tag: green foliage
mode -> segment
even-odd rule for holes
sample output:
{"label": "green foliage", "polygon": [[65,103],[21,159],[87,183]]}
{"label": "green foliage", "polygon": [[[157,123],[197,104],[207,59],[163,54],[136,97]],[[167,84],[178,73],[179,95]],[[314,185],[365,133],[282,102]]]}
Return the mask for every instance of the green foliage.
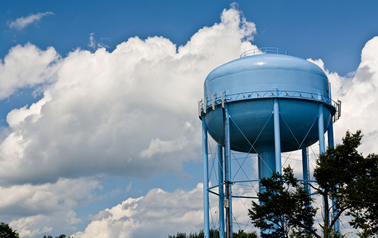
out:
{"label": "green foliage", "polygon": [[9,228],[9,225],[2,222],[0,224],[0,238],[6,237],[7,238],[19,238],[19,234],[18,234],[15,229],[14,231],[10,226]]}
{"label": "green foliage", "polygon": [[[374,154],[370,154],[365,158],[356,150],[361,143],[362,135],[360,130],[353,134],[348,131],[342,141],[342,144],[338,145],[334,148],[329,148],[325,154],[320,155],[317,161],[317,166],[314,172],[314,176],[319,186],[317,192],[327,198],[337,199],[336,206],[339,214],[336,218],[344,212],[348,216],[352,217],[350,224],[355,228],[365,229],[366,235],[371,235],[378,232],[378,156]],[[331,227],[336,219],[334,217],[330,222]],[[327,233],[326,229],[331,229],[326,227],[325,232]]]}
{"label": "green foliage", "polygon": [[174,236],[168,235],[168,238],[186,238],[186,233],[184,233],[178,232],[176,236],[172,235]]}
{"label": "green foliage", "polygon": [[243,230],[239,230],[238,233],[233,233],[233,238],[258,238],[257,234],[255,232],[249,233],[244,232]]}
{"label": "green foliage", "polygon": [[[177,234],[172,236],[168,234],[168,238],[204,238],[204,232],[202,229],[198,234],[196,233],[191,233],[188,235],[185,233],[178,232]],[[233,233],[233,238],[258,238],[257,234],[255,232],[249,233],[244,232],[243,230],[239,230],[238,233]],[[220,237],[219,232],[218,230],[210,229],[210,238],[218,238]]]}
{"label": "green foliage", "polygon": [[[328,235],[328,238],[346,238],[347,236],[348,235],[344,235],[336,232],[332,229],[331,229]],[[300,235],[296,234],[293,230],[289,235],[290,238],[312,238],[316,237],[316,236],[309,234],[304,235]]]}
{"label": "green foliage", "polygon": [[346,206],[349,206],[349,210],[345,214],[354,217],[350,223],[354,228],[364,228],[364,226],[367,226],[367,234],[372,235],[378,233],[378,156],[374,154],[372,155],[368,155],[362,163],[358,167],[359,172],[360,174],[353,179],[348,185],[340,189],[343,193],[347,194],[345,201]]}
{"label": "green foliage", "polygon": [[348,235],[344,234],[341,234],[337,232],[336,232],[331,228],[329,233],[328,238],[344,238]]}
{"label": "green foliage", "polygon": [[[333,148],[328,148],[326,152],[320,155],[317,161],[317,165],[314,171],[314,176],[317,182],[317,186],[308,183],[315,191],[323,197],[324,205],[327,209],[324,209],[323,219],[321,226],[323,230],[323,237],[328,238],[341,238],[346,236],[335,232],[332,228],[339,217],[344,213],[352,218],[350,224],[355,228],[363,229],[363,232],[359,233],[360,237],[368,237],[378,232],[378,155],[370,154],[365,158],[356,150],[361,143],[362,135],[360,130],[353,134],[348,131],[343,139],[342,143]],[[305,197],[309,195],[304,193],[303,188],[295,179],[291,178],[292,172],[290,168],[286,168],[283,175],[274,173],[272,177],[261,180],[261,184],[266,188],[264,192],[257,194],[261,202],[261,205],[253,203],[249,213],[253,224],[258,227],[273,230],[269,235],[262,234],[262,237],[288,237],[289,230],[291,230],[289,237],[305,237],[310,235],[321,238],[312,227],[315,208],[311,205],[312,200],[306,202]],[[328,199],[336,199],[336,215],[329,220],[331,207]],[[301,196],[299,207],[293,206]],[[307,207],[302,205],[307,203]],[[311,220],[306,220],[306,216]]]}
{"label": "green foliage", "polygon": [[[202,238],[204,237],[204,233],[202,229],[199,233],[200,234],[194,233],[195,234],[190,233],[187,237],[186,233],[179,232],[178,231],[176,235],[168,235],[168,238],[188,238],[186,237],[191,238]],[[213,231],[212,229],[211,231]]]}
{"label": "green foliage", "polygon": [[302,184],[294,177],[293,170],[289,167],[284,169],[283,175],[274,172],[272,176],[273,177],[261,179],[261,185],[265,191],[258,193],[260,204],[252,201],[252,207],[249,211],[249,215],[254,225],[270,232],[262,233],[260,237],[267,238],[276,238],[289,237],[289,232],[292,231],[298,236],[303,236],[310,231],[315,232],[312,228],[316,211],[311,205],[313,200],[309,195]]}
{"label": "green foliage", "polygon": [[360,231],[356,234],[361,238],[369,238],[369,236],[367,226],[363,226],[365,227]]}
{"label": "green foliage", "polygon": [[[197,236],[197,233],[193,233],[195,234],[189,233],[191,234],[187,237],[190,238],[204,238],[204,232],[202,229]],[[212,228],[210,231],[210,235],[211,234],[214,234],[214,230]],[[218,236],[219,238],[219,234],[218,232]],[[209,236],[212,237],[211,235]],[[217,236],[212,236],[215,237]]]}
{"label": "green foliage", "polygon": [[[65,234],[61,234],[61,235],[54,237],[57,238],[74,238],[69,236],[67,237]],[[53,237],[49,235],[50,236],[45,236],[42,238],[53,238]]]}

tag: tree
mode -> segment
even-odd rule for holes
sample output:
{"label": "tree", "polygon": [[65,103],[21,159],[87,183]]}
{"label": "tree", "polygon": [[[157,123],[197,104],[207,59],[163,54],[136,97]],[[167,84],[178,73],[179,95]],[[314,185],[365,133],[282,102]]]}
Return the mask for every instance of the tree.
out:
{"label": "tree", "polygon": [[[378,232],[378,156],[374,154],[370,154],[365,158],[356,150],[361,143],[362,136],[361,131],[357,131],[354,135],[347,131],[342,143],[333,148],[328,148],[324,154],[321,154],[317,160],[317,165],[314,171],[314,176],[316,180],[316,184],[309,184],[317,193],[323,197],[324,205],[324,211],[322,224],[319,224],[323,231],[323,237],[327,238],[341,235],[335,233],[332,228],[342,214],[353,217],[350,223],[354,228],[364,229],[364,234],[371,235]],[[310,200],[306,207],[308,214],[307,218],[299,216],[295,220],[293,215],[304,212],[303,205],[297,211],[289,202],[294,202],[297,196],[302,194],[301,189],[303,188],[294,183],[288,184],[285,177],[288,169],[284,169],[284,175],[273,174],[271,178],[265,179],[273,184],[260,182],[267,190],[258,194],[260,201],[264,201],[260,206],[253,202],[250,214],[252,221],[257,227],[271,229],[275,231],[281,229],[281,235],[283,231],[282,226],[271,226],[277,219],[282,218],[281,224],[285,224],[286,227],[284,231],[287,238],[288,229],[293,229],[295,235],[300,237],[304,235],[303,231],[298,233],[303,228],[303,224],[311,225],[306,219],[315,215],[311,213],[317,209],[313,208]],[[269,213],[256,213],[260,209],[265,209],[267,197],[271,196],[275,202],[270,209],[273,210]],[[307,226],[306,231],[310,234],[316,237],[321,237],[314,229]],[[292,186],[294,192],[288,193],[282,193],[288,185]],[[335,201],[335,210],[332,211],[331,200]],[[276,213],[275,217],[269,217],[272,213]],[[267,237],[278,237],[276,236],[264,236]]]}
{"label": "tree", "polygon": [[168,235],[168,238],[186,238],[186,236],[187,238],[186,233],[178,232],[177,235],[171,236],[172,235]]}
{"label": "tree", "polygon": [[[54,237],[57,238],[67,238],[65,237],[70,238],[74,238],[69,236],[68,237],[64,234],[61,234],[61,235]],[[44,238],[53,238],[53,236],[49,235],[47,236],[42,237]]]}
{"label": "tree", "polygon": [[[177,235],[168,235],[168,238],[204,238],[204,232],[202,229],[198,234],[196,233],[191,233],[188,235],[185,234],[187,233],[177,232]],[[238,233],[233,233],[233,237],[236,238],[258,238],[257,234],[254,232],[249,233],[242,231],[244,230],[239,230]],[[218,230],[210,229],[210,238],[218,238],[220,237],[219,232]]]}
{"label": "tree", "polygon": [[14,231],[10,226],[9,228],[9,225],[2,222],[0,224],[0,237],[3,238],[19,238],[19,234],[18,234],[15,229]]}
{"label": "tree", "polygon": [[[256,233],[256,232],[247,233],[242,230],[239,230],[238,233],[233,232],[235,233],[233,233],[233,238],[258,238],[258,237]],[[210,237],[212,237],[211,235]]]}
{"label": "tree", "polygon": [[260,235],[264,238],[276,238],[289,237],[289,232],[294,231],[299,236],[303,236],[309,232],[316,234],[312,227],[314,222],[316,211],[311,205],[313,200],[300,182],[294,177],[293,170],[289,167],[283,169],[283,176],[274,171],[272,177],[261,179],[261,185],[264,191],[257,194],[261,203],[259,204],[253,201],[251,210],[249,208],[249,215],[254,225],[265,230],[266,231]]}
{"label": "tree", "polygon": [[[354,228],[365,229],[367,234],[371,235],[378,232],[378,156],[374,154],[370,154],[365,158],[356,150],[361,143],[362,135],[360,130],[353,134],[348,131],[342,141],[342,144],[338,145],[334,148],[328,148],[325,154],[320,155],[317,161],[317,166],[314,171],[314,176],[319,186],[317,188],[312,186],[317,192],[323,196],[325,202],[328,202],[328,198],[336,199],[336,214],[328,223],[324,221],[323,228],[325,236],[342,213],[352,218],[351,224]],[[325,209],[325,217],[326,219],[331,209]],[[325,207],[331,207],[326,204]],[[329,226],[324,225],[329,224]]]}

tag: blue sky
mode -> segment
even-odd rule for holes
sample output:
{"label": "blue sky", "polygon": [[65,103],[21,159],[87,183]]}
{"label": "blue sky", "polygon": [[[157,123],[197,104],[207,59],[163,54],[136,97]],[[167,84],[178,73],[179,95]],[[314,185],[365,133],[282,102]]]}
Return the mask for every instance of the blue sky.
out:
{"label": "blue sky", "polygon": [[[109,46],[108,50],[113,51],[115,46],[131,37],[137,36],[143,39],[157,35],[170,39],[174,44],[184,45],[197,30],[205,26],[210,26],[219,21],[219,16],[223,9],[228,7],[232,1],[113,1],[66,1],[62,2],[40,1],[33,2],[27,1],[3,1],[0,6],[2,10],[1,15],[2,45],[0,53],[3,57],[13,45],[30,42],[43,49],[52,45],[62,56],[79,47],[83,49],[87,48],[89,34],[93,33],[97,41]],[[238,1],[239,8],[247,19],[257,24],[257,33],[254,43],[260,46],[273,46],[287,49],[291,54],[304,58],[310,57],[317,58],[321,57],[331,71],[336,71],[343,75],[355,69],[359,63],[358,56],[365,42],[375,36],[377,17],[375,13],[377,2],[370,0],[359,3],[354,1],[277,1]],[[46,12],[51,12],[55,14],[47,16],[42,20],[25,28],[21,31],[9,29],[7,23],[20,17]],[[340,58],[345,61],[341,64],[334,63]]]}
{"label": "blue sky", "polygon": [[337,142],[347,130],[363,129],[365,142],[361,150],[365,153],[375,152],[373,141],[378,137],[375,85],[378,85],[377,52],[378,17],[376,1],[236,1],[164,1],[0,1],[0,127],[0,192],[5,200],[0,207],[0,220],[9,223],[19,231],[22,237],[39,237],[64,233],[78,237],[141,237],[155,234],[157,227],[162,237],[181,231],[198,231],[202,225],[201,217],[202,201],[201,193],[202,171],[200,143],[200,123],[196,114],[196,103],[201,98],[203,81],[208,73],[217,66],[237,58],[244,50],[268,46],[286,49],[292,55],[311,60],[325,70],[333,86],[333,96],[343,101],[343,117],[335,126]]}

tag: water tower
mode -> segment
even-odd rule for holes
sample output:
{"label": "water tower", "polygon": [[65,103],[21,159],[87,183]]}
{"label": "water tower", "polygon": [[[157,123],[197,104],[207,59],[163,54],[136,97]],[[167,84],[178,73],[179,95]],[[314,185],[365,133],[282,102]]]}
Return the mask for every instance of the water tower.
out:
{"label": "water tower", "polygon": [[208,161],[208,133],[218,145],[219,175],[217,187],[219,199],[219,229],[221,237],[225,237],[225,229],[228,238],[232,236],[232,185],[235,181],[231,181],[231,150],[258,154],[258,179],[271,176],[273,171],[281,173],[281,153],[291,151],[302,150],[303,180],[309,182],[309,173],[307,151],[308,147],[319,141],[319,153],[325,153],[325,132],[328,131],[328,145],[333,147],[333,122],[340,117],[340,101],[336,102],[331,99],[330,84],[326,75],[317,65],[300,58],[289,56],[286,51],[273,48],[264,48],[243,53],[240,58],[220,66],[212,71],[207,77],[204,84],[204,97],[199,103],[199,116],[202,121],[204,176],[204,225],[205,237],[209,237],[209,194]]}

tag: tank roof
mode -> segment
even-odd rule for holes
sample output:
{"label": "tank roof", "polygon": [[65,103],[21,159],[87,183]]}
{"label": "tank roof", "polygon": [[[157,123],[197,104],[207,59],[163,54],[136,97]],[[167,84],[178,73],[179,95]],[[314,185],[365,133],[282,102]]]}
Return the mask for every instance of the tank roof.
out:
{"label": "tank roof", "polygon": [[301,58],[296,57],[287,55],[275,54],[258,54],[260,55],[247,56],[231,61],[218,67],[209,73],[205,81],[205,84],[217,78],[236,73],[239,73],[243,71],[270,70],[273,69],[299,71],[303,71],[308,73],[312,73],[326,78],[324,71],[316,65],[308,61]]}

